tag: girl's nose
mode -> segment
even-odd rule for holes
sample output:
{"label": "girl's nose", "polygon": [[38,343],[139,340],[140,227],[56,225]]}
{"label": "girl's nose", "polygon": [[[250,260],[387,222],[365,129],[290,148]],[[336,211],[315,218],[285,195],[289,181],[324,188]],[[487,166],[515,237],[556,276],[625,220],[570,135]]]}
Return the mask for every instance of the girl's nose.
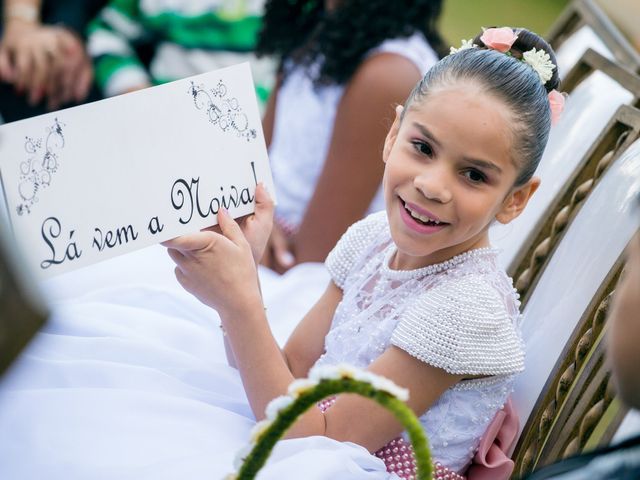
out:
{"label": "girl's nose", "polygon": [[430,200],[436,201],[443,204],[451,201],[452,197],[452,193],[449,187],[449,182],[452,180],[448,178],[448,174],[437,167],[433,166],[427,171],[422,172],[414,178],[414,185],[416,189],[420,191],[423,196]]}

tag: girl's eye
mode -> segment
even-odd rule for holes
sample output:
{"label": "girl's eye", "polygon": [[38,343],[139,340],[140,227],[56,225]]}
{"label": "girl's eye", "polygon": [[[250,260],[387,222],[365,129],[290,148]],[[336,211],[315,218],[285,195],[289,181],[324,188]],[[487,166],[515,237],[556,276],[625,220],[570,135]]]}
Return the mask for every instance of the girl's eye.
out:
{"label": "girl's eye", "polygon": [[427,143],[422,141],[413,141],[414,148],[420,153],[429,157],[433,157],[434,153],[433,149],[431,148],[430,144]]}
{"label": "girl's eye", "polygon": [[467,180],[468,180],[472,183],[483,183],[487,181],[487,178],[485,174],[478,170],[472,169],[463,172],[463,174]]}

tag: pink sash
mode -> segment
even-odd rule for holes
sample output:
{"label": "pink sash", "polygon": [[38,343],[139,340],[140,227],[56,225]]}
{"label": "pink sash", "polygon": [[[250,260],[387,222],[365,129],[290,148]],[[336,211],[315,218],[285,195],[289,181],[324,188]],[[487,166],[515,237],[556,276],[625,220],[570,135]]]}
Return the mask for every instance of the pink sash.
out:
{"label": "pink sash", "polygon": [[508,480],[514,468],[514,463],[510,457],[515,446],[519,425],[519,420],[512,404],[511,397],[509,397],[503,408],[496,415],[490,424],[482,438],[478,449],[466,474],[468,480]]}

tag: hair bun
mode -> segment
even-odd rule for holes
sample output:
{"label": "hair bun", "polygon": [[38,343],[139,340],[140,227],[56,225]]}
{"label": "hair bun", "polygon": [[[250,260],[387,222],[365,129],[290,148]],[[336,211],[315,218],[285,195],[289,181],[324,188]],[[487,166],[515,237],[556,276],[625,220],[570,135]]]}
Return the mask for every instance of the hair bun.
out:
{"label": "hair bun", "polygon": [[[512,29],[517,36],[517,38],[509,51],[515,58],[521,59],[524,53],[533,49],[545,51],[549,56],[554,66],[552,77],[543,85],[548,93],[559,87],[560,82],[557,62],[554,50],[542,37],[535,33],[523,28],[517,28],[507,27]],[[474,38],[473,43],[483,48],[487,47],[481,39],[482,32]]]}

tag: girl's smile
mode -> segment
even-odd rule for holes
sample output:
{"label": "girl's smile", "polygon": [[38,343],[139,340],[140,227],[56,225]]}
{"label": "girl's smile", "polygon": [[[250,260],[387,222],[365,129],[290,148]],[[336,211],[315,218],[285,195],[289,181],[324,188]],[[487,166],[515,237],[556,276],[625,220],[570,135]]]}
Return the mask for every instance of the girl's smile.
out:
{"label": "girl's smile", "polygon": [[400,212],[402,220],[404,221],[408,228],[412,229],[419,233],[427,234],[434,233],[444,228],[449,223],[442,221],[434,214],[414,204],[406,202],[399,197],[401,207]]}
{"label": "girl's smile", "polygon": [[409,108],[401,118],[401,109],[385,143],[384,158],[386,165],[384,178],[385,198],[391,233],[398,250],[392,262],[392,268],[411,269],[443,261],[467,250],[489,246],[488,227],[494,219],[506,223],[516,216],[532,191],[529,185],[513,187],[519,169],[513,159],[510,110],[498,100],[486,94],[475,84],[456,85],[437,90]]}

